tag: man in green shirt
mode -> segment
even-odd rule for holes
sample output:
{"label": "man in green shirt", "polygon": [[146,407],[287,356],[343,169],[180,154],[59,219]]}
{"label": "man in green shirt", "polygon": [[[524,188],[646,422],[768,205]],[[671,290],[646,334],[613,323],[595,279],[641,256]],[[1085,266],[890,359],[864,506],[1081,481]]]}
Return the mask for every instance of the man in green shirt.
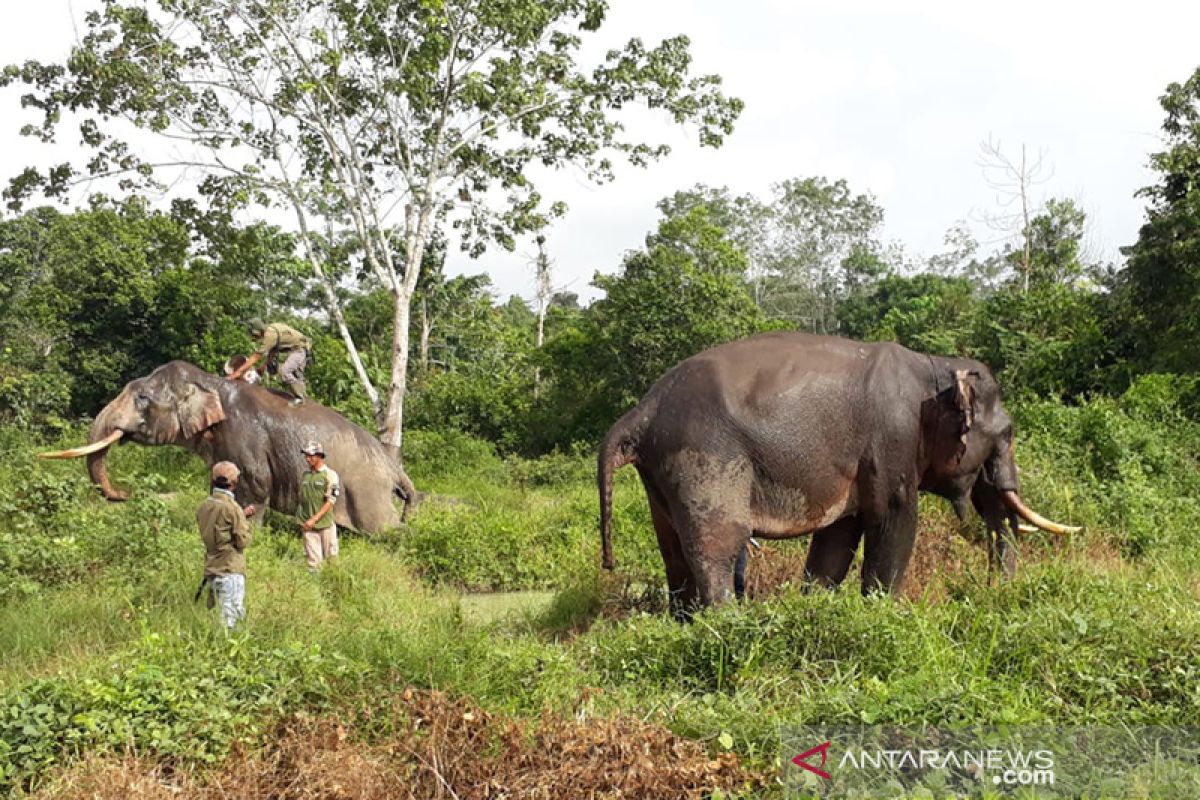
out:
{"label": "man in green shirt", "polygon": [[266,324],[261,320],[253,319],[248,324],[249,334],[259,343],[256,352],[226,377],[230,380],[238,380],[260,361],[266,361],[269,365],[272,354],[278,363],[277,372],[285,387],[293,396],[292,405],[302,404],[306,398],[305,371],[311,342],[304,334],[285,324],[277,322]]}
{"label": "man in green shirt", "polygon": [[203,588],[210,585],[219,606],[223,624],[230,630],[244,617],[245,561],[244,551],[251,542],[251,531],[247,518],[255,514],[255,506],[239,507],[233,494],[240,476],[240,470],[232,462],[222,461],[213,465],[211,475],[211,495],[199,506],[196,516],[206,554]]}
{"label": "man in green shirt", "polygon": [[333,509],[341,493],[340,479],[336,472],[325,464],[323,446],[318,441],[308,441],[302,449],[309,471],[301,478],[299,511],[306,558],[311,571],[319,570],[324,559],[337,557],[339,549]]}

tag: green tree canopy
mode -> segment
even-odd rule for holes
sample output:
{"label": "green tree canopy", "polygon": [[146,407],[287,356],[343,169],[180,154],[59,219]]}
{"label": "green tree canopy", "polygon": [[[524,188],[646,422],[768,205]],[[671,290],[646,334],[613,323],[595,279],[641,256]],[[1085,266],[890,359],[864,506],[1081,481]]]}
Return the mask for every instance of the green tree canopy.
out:
{"label": "green tree canopy", "polygon": [[748,293],[743,278],[747,263],[745,255],[729,240],[723,228],[713,222],[705,205],[699,203],[661,221],[656,232],[647,236],[645,249],[627,254],[617,275],[597,275],[593,283],[606,294],[589,308],[577,327],[567,328],[550,339],[546,346],[553,386],[546,403],[558,409],[558,419],[550,425],[551,433],[567,439],[596,437],[641,396],[657,378],[681,360],[714,345],[740,338],[765,328],[765,321]]}
{"label": "green tree canopy", "polygon": [[1184,83],[1172,83],[1159,100],[1167,116],[1162,126],[1166,148],[1151,157],[1151,165],[1159,176],[1158,182],[1140,191],[1149,202],[1145,224],[1141,227],[1137,242],[1126,251],[1129,261],[1119,280],[1134,357],[1147,368],[1191,373],[1200,370],[1200,249],[1200,68]]}

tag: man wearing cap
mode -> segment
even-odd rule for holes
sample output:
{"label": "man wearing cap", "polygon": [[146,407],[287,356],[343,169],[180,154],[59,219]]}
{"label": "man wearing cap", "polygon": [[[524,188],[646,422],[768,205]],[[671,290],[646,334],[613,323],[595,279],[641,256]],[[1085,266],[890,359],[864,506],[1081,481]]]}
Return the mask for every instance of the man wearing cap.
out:
{"label": "man wearing cap", "polygon": [[230,630],[244,617],[245,569],[244,551],[251,541],[251,531],[247,518],[255,514],[255,506],[239,507],[233,493],[238,483],[240,471],[232,462],[222,461],[213,465],[211,475],[211,494],[197,509],[197,520],[206,552],[204,579],[200,590],[210,587],[219,606],[222,622]]}
{"label": "man wearing cap", "polygon": [[271,356],[282,360],[277,369],[277,374],[287,390],[293,395],[292,405],[300,405],[306,400],[306,389],[304,372],[311,343],[304,334],[283,323],[265,324],[261,319],[252,319],[247,326],[250,336],[259,342],[256,350],[247,361],[227,375],[228,380],[238,380],[260,361],[266,361],[269,366]]}
{"label": "man wearing cap", "polygon": [[300,501],[298,511],[306,558],[311,571],[319,570],[324,559],[336,557],[339,551],[337,533],[333,510],[340,494],[340,477],[326,463],[322,443],[309,440],[302,449],[309,470],[302,478],[300,489]]}

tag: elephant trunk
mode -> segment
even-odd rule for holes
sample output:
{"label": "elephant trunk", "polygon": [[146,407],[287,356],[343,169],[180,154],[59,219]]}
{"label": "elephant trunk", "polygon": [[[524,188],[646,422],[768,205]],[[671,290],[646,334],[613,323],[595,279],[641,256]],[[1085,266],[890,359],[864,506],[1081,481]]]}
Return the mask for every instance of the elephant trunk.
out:
{"label": "elephant trunk", "polygon": [[1052,521],[1031,510],[1024,504],[1016,491],[1003,491],[1003,499],[1005,504],[1010,510],[1029,523],[1045,531],[1061,535],[1077,533],[1082,528],[1073,526],[1066,526]]}
{"label": "elephant trunk", "polygon": [[87,455],[87,465],[89,474],[93,483],[99,487],[105,498],[111,501],[118,502],[127,500],[129,496],[127,492],[116,490],[111,484],[107,472],[106,464],[107,448]]}
{"label": "elephant trunk", "polygon": [[111,501],[123,501],[128,499],[128,493],[117,490],[112,486],[107,473],[106,460],[108,449],[125,435],[125,428],[119,424],[132,408],[132,400],[128,388],[104,408],[96,418],[90,430],[87,445],[67,450],[39,454],[40,458],[66,459],[86,456],[89,475],[94,485],[99,487],[105,498]]}
{"label": "elephant trunk", "polygon": [[[120,424],[124,417],[129,416],[133,405],[131,392],[127,388],[97,415],[89,433],[89,442],[96,443],[113,437],[123,432],[123,428]],[[116,502],[127,500],[129,496],[127,492],[115,489],[108,478],[107,461],[107,447],[88,454],[87,459],[88,472],[93,484],[99,488],[106,499]]]}

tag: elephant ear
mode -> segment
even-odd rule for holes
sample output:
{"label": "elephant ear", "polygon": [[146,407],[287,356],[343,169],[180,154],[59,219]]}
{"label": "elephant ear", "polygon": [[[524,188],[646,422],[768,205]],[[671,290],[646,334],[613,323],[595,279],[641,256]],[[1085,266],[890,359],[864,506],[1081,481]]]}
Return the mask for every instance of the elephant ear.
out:
{"label": "elephant ear", "polygon": [[190,438],[225,420],[226,416],[217,392],[189,384],[177,406],[177,414],[181,432],[184,438]]}
{"label": "elephant ear", "polygon": [[976,394],[974,382],[980,373],[969,370],[961,369],[955,371],[955,404],[959,417],[959,431],[962,448],[965,449],[967,435],[974,424],[976,408]]}

